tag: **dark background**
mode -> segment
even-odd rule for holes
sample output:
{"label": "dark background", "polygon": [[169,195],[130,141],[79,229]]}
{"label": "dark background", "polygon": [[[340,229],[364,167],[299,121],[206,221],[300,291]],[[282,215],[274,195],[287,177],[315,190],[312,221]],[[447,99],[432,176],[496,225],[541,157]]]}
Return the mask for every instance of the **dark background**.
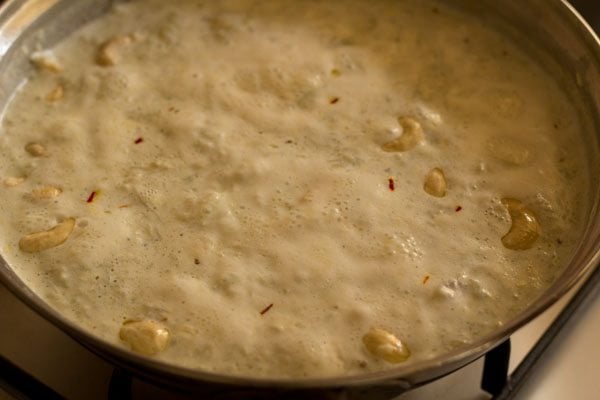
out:
{"label": "dark background", "polygon": [[570,0],[571,4],[581,13],[595,30],[596,32],[600,34],[600,0]]}

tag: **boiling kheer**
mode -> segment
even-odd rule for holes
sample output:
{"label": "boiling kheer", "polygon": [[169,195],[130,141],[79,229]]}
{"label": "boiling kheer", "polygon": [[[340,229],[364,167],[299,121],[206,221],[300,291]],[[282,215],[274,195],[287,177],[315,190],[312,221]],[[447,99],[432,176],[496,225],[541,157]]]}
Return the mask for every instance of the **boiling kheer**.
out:
{"label": "boiling kheer", "polygon": [[35,69],[4,113],[0,136],[0,235],[2,254],[19,276],[46,302],[86,330],[114,344],[183,367],[224,374],[260,377],[317,377],[347,375],[379,370],[439,356],[492,332],[524,309],[551,284],[568,261],[581,232],[587,179],[579,113],[546,64],[489,21],[435,0],[373,1],[144,0],[117,4],[104,16],[77,31],[54,48],[30,52]]}

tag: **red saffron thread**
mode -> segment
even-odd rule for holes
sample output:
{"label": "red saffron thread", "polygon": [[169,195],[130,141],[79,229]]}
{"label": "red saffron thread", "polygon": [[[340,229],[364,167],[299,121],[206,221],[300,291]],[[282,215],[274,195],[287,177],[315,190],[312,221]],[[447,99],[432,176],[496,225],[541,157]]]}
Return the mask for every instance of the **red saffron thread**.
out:
{"label": "red saffron thread", "polygon": [[88,196],[90,197],[88,197],[86,202],[89,203],[93,202],[95,198],[96,194],[96,191],[94,191]]}
{"label": "red saffron thread", "polygon": [[260,312],[260,315],[264,315],[267,312],[273,307],[273,303],[271,303]]}
{"label": "red saffron thread", "polygon": [[457,206],[455,209],[456,212],[459,212],[463,209],[462,208],[461,206]]}
{"label": "red saffron thread", "polygon": [[426,275],[423,279],[422,283],[425,284],[427,283],[430,278],[430,275]]}
{"label": "red saffron thread", "polygon": [[395,189],[395,183],[393,178],[389,178],[388,181],[388,186],[390,190],[390,191],[394,191]]}
{"label": "red saffron thread", "polygon": [[143,138],[139,137],[141,138],[136,139],[134,142],[135,144],[139,144],[139,143],[143,142]]}
{"label": "red saffron thread", "polygon": [[330,99],[330,104],[335,104],[340,100],[339,97],[334,97]]}

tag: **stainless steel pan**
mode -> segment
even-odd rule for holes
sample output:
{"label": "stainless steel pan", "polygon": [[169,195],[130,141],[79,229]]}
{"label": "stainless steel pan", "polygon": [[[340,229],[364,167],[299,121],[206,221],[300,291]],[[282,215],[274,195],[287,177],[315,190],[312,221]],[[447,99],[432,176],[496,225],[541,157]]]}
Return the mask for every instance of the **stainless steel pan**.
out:
{"label": "stainless steel pan", "polygon": [[[514,331],[542,312],[558,299],[584,275],[596,267],[600,259],[600,145],[600,43],[591,30],[565,0],[481,0],[476,2],[464,0],[464,5],[483,15],[490,15],[504,22],[517,40],[528,41],[532,47],[549,53],[555,62],[554,70],[566,86],[577,87],[576,100],[588,125],[582,134],[588,143],[588,158],[593,172],[589,183],[592,207],[587,211],[587,225],[579,246],[563,273],[551,287],[522,313],[494,332],[462,348],[434,359],[375,373],[347,377],[293,380],[280,379],[276,380],[232,377],[179,368],[125,351],[88,334],[45,303],[21,281],[4,260],[0,258],[0,278],[4,284],[29,306],[78,341],[99,355],[141,377],[177,387],[192,388],[197,391],[213,394],[222,390],[240,390],[240,398],[248,394],[247,390],[260,391],[310,390],[321,393],[325,391],[345,393],[346,398],[358,396],[366,389],[382,398],[442,376],[476,359],[500,343]],[[51,46],[81,25],[105,12],[110,6],[111,0],[7,0],[0,10],[0,109],[4,109],[14,92],[32,70],[27,56],[33,49]]]}

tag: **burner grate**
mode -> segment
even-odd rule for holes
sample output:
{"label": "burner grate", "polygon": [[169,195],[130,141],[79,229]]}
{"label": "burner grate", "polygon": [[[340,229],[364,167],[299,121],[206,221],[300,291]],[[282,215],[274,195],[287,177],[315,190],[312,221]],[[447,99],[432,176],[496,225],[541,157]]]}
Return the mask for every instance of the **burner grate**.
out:
{"label": "burner grate", "polygon": [[[543,355],[554,340],[564,329],[567,324],[587,302],[593,300],[600,290],[600,267],[596,267],[592,274],[577,292],[557,317],[507,380],[506,384],[502,387],[500,392],[488,391],[496,396],[492,400],[510,400],[515,398],[518,392],[523,386],[529,376],[531,376]],[[482,388],[486,390],[482,383]]]}

